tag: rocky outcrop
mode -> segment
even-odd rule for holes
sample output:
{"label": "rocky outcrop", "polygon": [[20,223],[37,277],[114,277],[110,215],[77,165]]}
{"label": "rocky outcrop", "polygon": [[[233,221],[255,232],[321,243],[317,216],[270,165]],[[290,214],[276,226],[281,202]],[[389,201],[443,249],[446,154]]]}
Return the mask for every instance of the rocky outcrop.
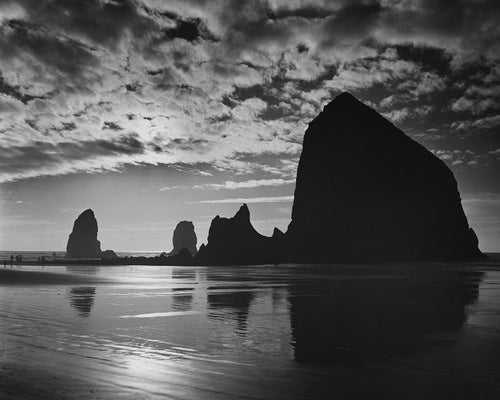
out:
{"label": "rocky outcrop", "polygon": [[207,246],[202,245],[196,258],[197,263],[209,265],[234,265],[251,264],[270,263],[275,261],[274,247],[272,238],[261,235],[255,230],[250,221],[250,211],[245,203],[232,218],[224,218],[217,216],[213,219],[209,231]]}
{"label": "rocky outcrop", "polygon": [[100,257],[101,255],[101,258],[106,260],[117,259],[118,257],[118,255],[112,250],[104,250],[106,251],[102,251]]}
{"label": "rocky outcrop", "polygon": [[187,249],[192,256],[196,255],[197,251],[196,244],[197,246],[197,239],[193,223],[190,221],[180,221],[174,230],[173,237],[173,244],[174,248],[169,255],[171,256],[179,254],[182,249]]}
{"label": "rocky outcrop", "polygon": [[[482,256],[475,233],[469,226],[462,207],[456,181],[450,169],[437,157],[407,136],[382,116],[347,93],[342,93],[324,108],[322,113],[310,123],[306,132],[298,168],[291,222],[286,233],[275,229],[271,238],[261,235],[251,225],[249,208],[244,204],[232,218],[215,217],[210,226],[207,244],[201,246],[196,257],[196,236],[192,222],[183,221],[175,228],[173,241],[174,249],[169,256],[156,257],[158,265],[233,265],[287,262],[325,263],[330,262],[349,262],[358,263],[396,261],[441,260],[447,261],[473,259]],[[97,238],[97,224],[92,210],[87,210],[76,219],[67,247],[68,257],[97,257],[101,255],[100,244]]]}
{"label": "rocky outcrop", "polygon": [[343,93],[326,106],[321,114],[310,123],[305,135],[298,170],[291,222],[286,235],[286,258],[292,261],[313,262],[346,261],[351,262],[413,260],[463,260],[480,256],[477,237],[469,226],[462,207],[456,181],[450,169],[437,157],[407,136],[382,116],[347,93]]}
{"label": "rocky outcrop", "polygon": [[94,258],[101,257],[101,248],[100,243],[97,239],[98,228],[96,219],[94,213],[91,209],[87,209],[78,216],[74,223],[73,229],[69,237],[66,249],[66,257],[71,258]]}
{"label": "rocky outcrop", "polygon": [[185,247],[180,250],[178,254],[174,255],[169,255],[165,260],[165,264],[172,265],[192,265],[194,264],[193,257],[190,252],[190,251]]}

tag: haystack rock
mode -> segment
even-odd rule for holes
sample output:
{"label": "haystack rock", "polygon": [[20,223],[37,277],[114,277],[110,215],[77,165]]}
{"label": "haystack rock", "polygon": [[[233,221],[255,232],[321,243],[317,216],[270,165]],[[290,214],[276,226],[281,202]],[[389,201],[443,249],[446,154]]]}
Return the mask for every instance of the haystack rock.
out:
{"label": "haystack rock", "polygon": [[96,219],[94,213],[91,209],[87,209],[78,216],[74,223],[73,229],[69,237],[67,245],[67,252],[66,256],[69,258],[95,258],[100,257],[102,253],[101,250],[100,243],[97,239],[98,228]]}
{"label": "haystack rock", "polygon": [[243,204],[235,215],[231,218],[222,218],[217,216],[212,220],[209,232],[207,245],[201,247],[197,257],[197,262],[202,264],[213,265],[234,265],[268,263],[274,261],[273,239],[260,234],[255,230],[250,221],[250,213],[246,204]]}
{"label": "haystack rock", "polygon": [[196,244],[197,246],[197,237],[195,232],[193,223],[190,221],[180,221],[174,230],[173,237],[173,245],[174,247],[172,251],[169,255],[178,255],[183,248],[187,249],[192,256],[196,255],[197,251]]}
{"label": "haystack rock", "polygon": [[348,93],[343,93],[334,99],[310,124],[305,134],[302,152],[298,168],[291,223],[286,234],[287,258],[294,261],[311,262],[346,261],[350,262],[416,260],[457,260],[472,259],[481,256],[476,235],[469,226],[462,207],[456,181],[450,169],[437,157],[413,140],[371,108],[365,105]]}

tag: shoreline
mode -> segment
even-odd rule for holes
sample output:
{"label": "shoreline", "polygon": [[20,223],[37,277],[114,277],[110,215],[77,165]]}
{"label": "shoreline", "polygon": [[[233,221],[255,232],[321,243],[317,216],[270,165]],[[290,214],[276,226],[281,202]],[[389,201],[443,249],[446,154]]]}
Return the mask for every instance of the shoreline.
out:
{"label": "shoreline", "polygon": [[288,260],[284,260],[281,262],[267,262],[251,264],[241,264],[237,263],[229,264],[216,264],[202,263],[194,257],[190,259],[185,258],[181,259],[175,256],[171,257],[121,257],[110,259],[67,259],[63,258],[39,260],[28,260],[20,262],[12,262],[8,259],[0,260],[0,269],[3,269],[26,266],[63,266],[67,265],[82,266],[119,266],[130,265],[153,266],[246,266],[269,265],[279,266],[280,265],[336,265],[343,266],[386,265],[384,266],[395,265],[401,266],[417,264],[438,266],[443,263],[455,265],[459,266],[465,263],[475,263],[483,261],[493,260],[500,257],[500,253],[483,253],[483,256],[474,259],[462,260],[400,260],[382,261],[378,260],[368,261],[357,261],[335,260],[327,262],[296,262]]}

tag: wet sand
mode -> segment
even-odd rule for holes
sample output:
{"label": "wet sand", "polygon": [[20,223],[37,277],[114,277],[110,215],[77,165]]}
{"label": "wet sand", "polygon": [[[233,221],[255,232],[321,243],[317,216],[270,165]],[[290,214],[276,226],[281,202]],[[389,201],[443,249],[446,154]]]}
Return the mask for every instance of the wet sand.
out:
{"label": "wet sand", "polygon": [[345,266],[162,267],[129,266],[115,267],[22,267],[0,270],[0,399],[234,399],[380,398],[393,399],[498,399],[500,391],[500,258],[494,258],[484,262],[471,264],[394,265],[349,267]]}
{"label": "wet sand", "polygon": [[46,271],[39,271],[5,268],[0,270],[0,285],[10,285],[14,284],[19,285],[46,285],[69,284],[102,284],[108,280],[104,277],[98,277],[86,275],[68,274]]}

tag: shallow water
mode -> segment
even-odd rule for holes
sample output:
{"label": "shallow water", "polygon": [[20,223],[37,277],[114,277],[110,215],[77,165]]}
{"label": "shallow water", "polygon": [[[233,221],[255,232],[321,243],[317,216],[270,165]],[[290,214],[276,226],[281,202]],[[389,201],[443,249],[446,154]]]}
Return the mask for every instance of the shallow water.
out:
{"label": "shallow water", "polygon": [[60,266],[0,268],[0,399],[152,399],[156,398],[207,399],[251,398],[256,399],[333,398],[442,399],[500,398],[500,257],[494,256],[487,261],[468,264],[417,264],[356,266],[340,266],[155,267],[151,266],[87,267]]}

